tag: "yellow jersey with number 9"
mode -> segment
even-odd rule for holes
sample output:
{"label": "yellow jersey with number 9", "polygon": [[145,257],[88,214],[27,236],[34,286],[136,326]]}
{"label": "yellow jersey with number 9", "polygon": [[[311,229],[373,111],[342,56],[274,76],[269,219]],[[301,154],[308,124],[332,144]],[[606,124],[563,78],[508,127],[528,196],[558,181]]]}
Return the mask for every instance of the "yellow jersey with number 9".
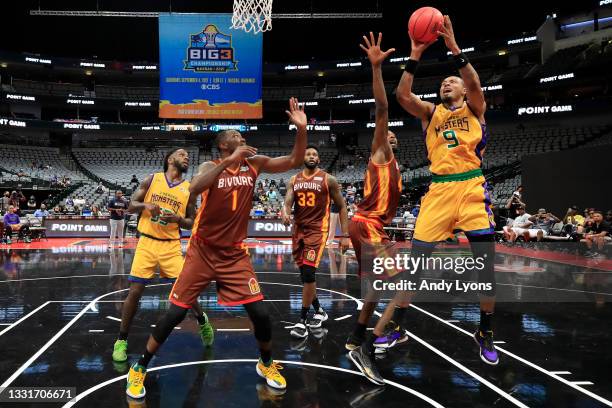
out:
{"label": "yellow jersey with number 9", "polygon": [[458,174],[481,168],[482,158],[488,136],[486,124],[481,124],[478,119],[470,109],[465,101],[462,106],[453,110],[449,109],[442,104],[436,105],[429,124],[424,132],[429,161],[431,162],[430,170],[433,174],[440,175]]}
{"label": "yellow jersey with number 9", "polygon": [[[169,182],[166,178],[165,173],[161,172],[153,174],[153,178],[144,199],[145,203],[157,204],[160,208],[162,214],[176,214],[181,217],[185,217],[186,213],[186,209],[189,199],[189,182],[185,180],[174,184]],[[152,217],[148,210],[143,210],[139,219],[138,229],[141,234],[162,240],[180,239],[180,230],[178,224],[174,223],[170,224],[164,222],[158,217]]]}

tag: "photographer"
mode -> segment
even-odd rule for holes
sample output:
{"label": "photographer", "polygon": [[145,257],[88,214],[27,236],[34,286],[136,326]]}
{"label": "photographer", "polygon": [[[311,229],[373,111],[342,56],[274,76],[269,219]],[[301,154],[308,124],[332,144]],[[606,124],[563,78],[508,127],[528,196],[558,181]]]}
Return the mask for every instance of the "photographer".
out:
{"label": "photographer", "polygon": [[529,241],[531,239],[536,238],[539,243],[544,237],[548,236],[552,227],[555,223],[560,221],[557,217],[550,213],[547,213],[544,208],[539,209],[537,214],[529,218],[529,220],[533,225],[526,231],[523,234],[525,241]]}
{"label": "photographer", "polygon": [[8,211],[10,198],[10,193],[9,191],[5,191],[3,196],[0,199],[0,212],[2,213],[6,213],[4,212]]}
{"label": "photographer", "polygon": [[18,213],[20,208],[21,204],[22,203],[26,202],[26,198],[23,194],[21,190],[22,189],[19,189],[15,191],[12,191],[9,201],[9,206],[13,206],[14,207],[16,212]]}
{"label": "photographer", "polygon": [[517,211],[519,207],[526,207],[526,204],[522,201],[522,197],[523,187],[521,184],[508,200],[505,206],[505,208],[509,210],[508,215],[509,218],[515,218],[519,215]]}

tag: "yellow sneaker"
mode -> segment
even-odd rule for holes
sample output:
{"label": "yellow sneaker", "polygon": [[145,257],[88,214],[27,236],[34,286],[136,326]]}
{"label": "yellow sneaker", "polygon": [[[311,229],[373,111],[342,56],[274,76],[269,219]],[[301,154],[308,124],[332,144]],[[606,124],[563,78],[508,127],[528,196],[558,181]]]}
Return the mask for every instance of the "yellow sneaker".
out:
{"label": "yellow sneaker", "polygon": [[259,376],[266,379],[267,384],[271,387],[277,389],[286,389],[286,380],[279,372],[283,367],[279,364],[274,361],[269,366],[265,366],[261,359],[259,359],[256,369]]}
{"label": "yellow sneaker", "polygon": [[127,377],[126,394],[132,398],[139,399],[145,397],[146,391],[144,386],[144,382],[146,375],[146,367],[139,365],[136,363],[131,367]]}

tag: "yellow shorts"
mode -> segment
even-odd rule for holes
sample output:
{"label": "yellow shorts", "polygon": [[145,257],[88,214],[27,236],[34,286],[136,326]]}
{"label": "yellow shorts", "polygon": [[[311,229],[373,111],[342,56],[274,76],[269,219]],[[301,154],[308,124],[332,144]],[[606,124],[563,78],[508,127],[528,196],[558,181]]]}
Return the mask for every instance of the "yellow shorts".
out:
{"label": "yellow shorts", "polygon": [[169,280],[173,280],[177,278],[182,271],[184,260],[180,240],[164,241],[157,240],[143,236],[141,236],[136,249],[129,279],[131,282],[135,282],[147,284],[154,276],[158,265],[160,278],[165,278]]}
{"label": "yellow shorts", "polygon": [[[490,198],[487,188],[487,182],[480,171],[472,171],[466,173],[448,176],[434,176],[428,191],[423,198],[415,226],[414,239],[425,242],[433,242],[442,241],[452,237],[454,232],[463,231],[468,235],[481,235],[494,233],[494,218],[490,206]],[[477,176],[467,179],[461,177],[470,177],[471,174]]]}

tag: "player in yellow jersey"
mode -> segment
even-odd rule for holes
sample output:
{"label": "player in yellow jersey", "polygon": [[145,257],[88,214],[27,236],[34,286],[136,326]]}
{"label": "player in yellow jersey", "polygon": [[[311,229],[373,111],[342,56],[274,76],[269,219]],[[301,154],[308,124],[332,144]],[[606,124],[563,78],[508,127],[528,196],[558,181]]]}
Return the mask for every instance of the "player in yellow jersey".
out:
{"label": "player in yellow jersey", "polygon": [[[485,118],[486,104],[477,72],[462,52],[455,39],[452,24],[448,16],[444,16],[444,24],[439,33],[453,57],[461,77],[451,76],[443,80],[440,89],[441,104],[436,105],[423,101],[411,91],[416,68],[423,52],[430,44],[419,43],[411,39],[412,45],[411,54],[397,89],[397,99],[404,109],[421,120],[432,176],[432,182],[422,201],[415,228],[412,244],[412,258],[429,257],[432,253],[436,243],[453,236],[454,231],[463,231],[469,239],[474,258],[482,258],[484,266],[479,272],[479,282],[489,284],[491,289],[480,291],[480,325],[473,336],[480,348],[480,357],[486,364],[497,365],[499,360],[493,341],[492,323],[496,289],[494,270],[495,247],[493,218],[486,182],[481,169],[482,158],[488,136]],[[396,306],[402,308],[409,306],[413,293],[399,291],[377,324],[378,329],[391,319]]]}
{"label": "player in yellow jersey", "polygon": [[[182,253],[180,237],[180,228],[191,229],[194,223],[197,195],[190,195],[189,189],[190,183],[183,178],[189,167],[189,159],[187,150],[180,148],[168,152],[164,159],[164,172],[155,173],[147,177],[132,196],[128,211],[132,213],[136,212],[141,214],[138,227],[141,236],[136,249],[129,278],[130,284],[129,293],[123,305],[119,339],[115,342],[112,356],[114,361],[123,362],[127,360],[127,339],[130,326],[146,284],[151,282],[158,267],[161,282],[173,283],[181,272],[184,261]],[[210,346],[213,341],[213,329],[196,300],[192,309],[200,325],[200,335],[205,345]]]}

